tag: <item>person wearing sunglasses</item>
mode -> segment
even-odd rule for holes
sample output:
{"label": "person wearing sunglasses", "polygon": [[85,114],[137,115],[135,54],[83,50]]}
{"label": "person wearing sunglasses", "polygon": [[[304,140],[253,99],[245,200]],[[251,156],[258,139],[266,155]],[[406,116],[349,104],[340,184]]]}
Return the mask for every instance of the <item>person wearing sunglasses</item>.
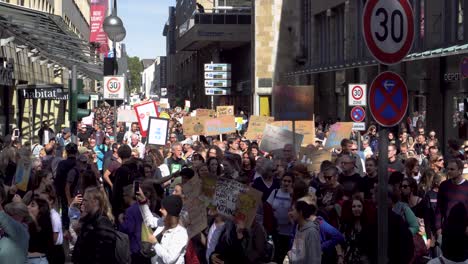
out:
{"label": "person wearing sunglasses", "polygon": [[323,173],[323,177],[326,183],[320,188],[316,192],[319,209],[324,212],[328,216],[328,220],[331,225],[337,227],[339,223],[339,214],[336,208],[340,208],[339,203],[343,198],[344,189],[342,185],[338,181],[338,168],[335,166],[331,166],[324,169]]}

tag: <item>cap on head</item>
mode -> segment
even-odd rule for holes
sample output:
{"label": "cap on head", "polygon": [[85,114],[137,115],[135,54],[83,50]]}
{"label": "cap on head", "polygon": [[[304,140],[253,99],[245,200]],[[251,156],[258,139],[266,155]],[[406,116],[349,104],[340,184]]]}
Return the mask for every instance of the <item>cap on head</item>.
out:
{"label": "cap on head", "polygon": [[163,208],[167,211],[168,215],[172,216],[179,217],[181,210],[182,210],[183,202],[180,196],[172,195],[171,195],[164,198],[161,203]]}

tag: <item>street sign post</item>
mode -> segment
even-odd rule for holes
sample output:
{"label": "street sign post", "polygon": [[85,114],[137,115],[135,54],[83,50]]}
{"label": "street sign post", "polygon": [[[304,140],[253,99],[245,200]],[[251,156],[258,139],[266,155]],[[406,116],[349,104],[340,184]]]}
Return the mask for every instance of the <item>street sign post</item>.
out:
{"label": "street sign post", "polygon": [[371,53],[380,63],[389,65],[399,63],[408,53],[412,46],[414,38],[414,18],[411,6],[408,0],[368,0],[365,6],[362,21],[364,38],[365,42]]}
{"label": "street sign post", "polygon": [[367,85],[365,84],[349,84],[348,87],[348,105],[351,106],[366,106],[367,104]]}
{"label": "street sign post", "polygon": [[357,106],[353,107],[350,114],[351,118],[354,122],[362,122],[365,120],[366,114],[364,108],[360,106]]}
{"label": "street sign post", "polygon": [[406,114],[408,103],[408,90],[406,84],[398,74],[388,71],[380,74],[376,77],[371,86],[369,92],[369,105],[370,111],[376,122],[385,127],[391,127],[396,125],[403,119]]}
{"label": "street sign post", "polygon": [[214,109],[214,95],[231,95],[231,64],[221,63],[211,63],[209,64],[204,64],[205,90],[205,95],[211,95],[211,109]]}

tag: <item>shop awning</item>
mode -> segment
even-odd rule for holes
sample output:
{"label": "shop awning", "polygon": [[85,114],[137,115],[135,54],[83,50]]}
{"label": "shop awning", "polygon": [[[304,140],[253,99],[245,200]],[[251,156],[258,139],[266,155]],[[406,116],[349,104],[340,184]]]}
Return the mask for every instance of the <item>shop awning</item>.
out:
{"label": "shop awning", "polygon": [[[379,63],[373,59],[365,59],[363,60],[359,60],[336,64],[327,65],[323,66],[315,66],[305,69],[293,72],[287,73],[286,76],[294,76],[311,74],[350,69],[358,67],[376,66]],[[468,43],[463,45],[456,45],[445,48],[442,48],[412,53],[406,56],[403,62],[441,57],[464,54],[468,54]]]}
{"label": "shop awning", "polygon": [[71,31],[60,16],[55,15],[11,4],[0,2],[0,28],[4,33],[2,37],[7,33],[6,37],[15,36],[14,42],[21,46],[22,45],[26,46],[35,51],[33,56],[39,56],[71,69],[72,65],[76,65],[79,72],[92,79],[101,80],[103,75],[102,64],[97,62],[90,44],[87,40],[79,38],[75,33]]}

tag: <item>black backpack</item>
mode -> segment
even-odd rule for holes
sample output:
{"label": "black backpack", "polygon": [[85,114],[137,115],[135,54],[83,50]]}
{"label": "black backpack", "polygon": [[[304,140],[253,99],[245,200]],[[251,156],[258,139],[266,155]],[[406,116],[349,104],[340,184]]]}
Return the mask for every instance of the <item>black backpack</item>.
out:
{"label": "black backpack", "polygon": [[103,239],[99,242],[106,243],[112,243],[113,247],[113,251],[112,255],[114,259],[109,263],[122,264],[127,264],[131,262],[130,242],[128,236],[125,234],[112,228],[106,227],[101,227],[100,235]]}

